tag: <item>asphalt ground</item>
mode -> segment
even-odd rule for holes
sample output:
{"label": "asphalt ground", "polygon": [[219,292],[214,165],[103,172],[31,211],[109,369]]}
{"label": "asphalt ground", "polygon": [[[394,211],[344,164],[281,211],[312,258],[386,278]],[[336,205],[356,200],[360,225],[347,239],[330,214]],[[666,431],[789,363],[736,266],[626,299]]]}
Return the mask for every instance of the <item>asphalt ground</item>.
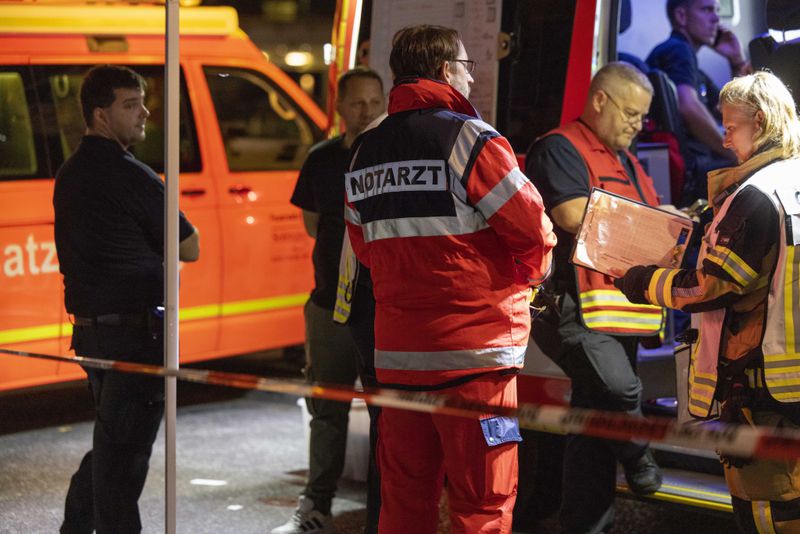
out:
{"label": "asphalt ground", "polygon": [[[293,396],[181,383],[178,390],[177,451],[177,531],[183,533],[267,533],[290,518],[305,480],[307,461],[302,412]],[[90,396],[83,382],[0,396],[0,533],[56,533],[61,522],[63,502],[70,478],[91,443],[92,413]],[[617,518],[612,534],[656,533],[660,534],[727,533],[736,531],[731,516],[620,497],[617,504]],[[163,425],[152,454],[150,472],[140,503],[145,534],[164,532],[164,444]],[[364,521],[365,483],[342,479],[333,508],[336,530],[342,534],[361,533]],[[270,376],[298,377],[301,361],[278,358],[273,352],[207,363],[200,367]],[[538,517],[516,532],[557,533],[554,516]],[[439,532],[449,531],[444,508]]]}

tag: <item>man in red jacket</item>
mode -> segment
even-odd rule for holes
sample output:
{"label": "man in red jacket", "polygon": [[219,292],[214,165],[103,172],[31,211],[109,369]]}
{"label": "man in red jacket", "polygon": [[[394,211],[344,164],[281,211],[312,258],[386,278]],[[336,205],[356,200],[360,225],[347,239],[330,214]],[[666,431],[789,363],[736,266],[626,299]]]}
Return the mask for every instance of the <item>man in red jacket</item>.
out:
{"label": "man in red jacket", "polygon": [[[516,374],[523,365],[530,326],[529,303],[530,287],[546,276],[555,239],[538,191],[518,168],[510,144],[481,119],[468,100],[474,62],[469,59],[457,31],[437,26],[418,26],[403,29],[394,36],[390,63],[396,82],[390,94],[389,117],[355,141],[345,183],[347,198],[345,218],[355,253],[372,274],[376,304],[375,335],[375,368],[381,386],[414,391],[433,391],[468,401],[508,407],[516,406]],[[487,416],[478,420],[384,408],[379,421],[378,461],[382,479],[380,533],[436,532],[439,497],[446,474],[453,532],[511,532],[511,513],[516,499],[518,423],[517,419]]]}

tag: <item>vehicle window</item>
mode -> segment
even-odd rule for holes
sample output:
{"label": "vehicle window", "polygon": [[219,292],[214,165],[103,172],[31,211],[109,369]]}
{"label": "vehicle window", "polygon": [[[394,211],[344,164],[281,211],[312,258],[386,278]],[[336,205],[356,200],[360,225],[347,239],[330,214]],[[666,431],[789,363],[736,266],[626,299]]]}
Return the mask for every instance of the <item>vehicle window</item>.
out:
{"label": "vehicle window", "polygon": [[315,140],[314,134],[309,120],[259,73],[250,70],[207,67],[205,72],[221,130],[230,171],[284,170],[300,168],[308,150]]}
{"label": "vehicle window", "polygon": [[42,166],[39,160],[30,104],[31,104],[21,72],[0,70],[0,179],[13,179],[42,177]]}
{"label": "vehicle window", "polygon": [[[85,127],[80,104],[80,86],[85,73],[91,66],[59,66],[57,67],[39,67],[37,71],[38,88],[43,102],[43,106],[55,119],[56,127],[51,133],[49,141],[56,168],[76,149],[85,131]],[[146,125],[146,137],[144,141],[131,147],[131,151],[136,157],[159,173],[163,172],[164,148],[164,112],[163,99],[164,83],[162,66],[130,66],[144,77],[147,84],[145,104],[150,112]],[[198,172],[201,168],[201,163],[191,107],[185,85],[182,79],[180,101],[180,172]]]}

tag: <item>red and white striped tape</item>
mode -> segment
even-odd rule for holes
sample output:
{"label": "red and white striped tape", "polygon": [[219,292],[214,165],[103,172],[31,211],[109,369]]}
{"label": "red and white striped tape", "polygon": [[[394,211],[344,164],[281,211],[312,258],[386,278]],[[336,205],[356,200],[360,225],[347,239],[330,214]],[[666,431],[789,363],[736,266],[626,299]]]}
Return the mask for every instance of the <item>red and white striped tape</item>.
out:
{"label": "red and white striped tape", "polygon": [[633,417],[624,413],[599,411],[546,405],[523,404],[516,408],[498,407],[452,399],[442,394],[382,389],[369,389],[362,391],[337,385],[309,384],[301,380],[265,378],[253,375],[194,369],[171,370],[160,366],[84,357],[55,356],[0,348],[0,354],[73,363],[92,368],[175,378],[190,382],[321,398],[347,402],[357,397],[377,406],[472,418],[479,418],[494,415],[518,417],[521,427],[540,431],[590,435],[596,437],[617,440],[637,439],[697,449],[716,451],[735,456],[779,459],[800,458],[800,430],[723,424],[718,422],[694,423],[680,425],[671,418]]}

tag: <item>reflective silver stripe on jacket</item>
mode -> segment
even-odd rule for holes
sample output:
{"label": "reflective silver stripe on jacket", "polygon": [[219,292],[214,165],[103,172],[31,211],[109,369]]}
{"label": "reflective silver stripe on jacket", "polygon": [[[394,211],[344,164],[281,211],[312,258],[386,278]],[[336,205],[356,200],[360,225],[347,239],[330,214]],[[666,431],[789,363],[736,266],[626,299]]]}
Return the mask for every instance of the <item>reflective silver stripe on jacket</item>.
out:
{"label": "reflective silver stripe on jacket", "polygon": [[489,227],[488,223],[480,213],[473,211],[455,217],[414,217],[378,220],[362,224],[362,228],[364,239],[367,243],[383,239],[417,237],[457,235],[471,234]]}
{"label": "reflective silver stripe on jacket", "polygon": [[527,178],[516,166],[478,202],[476,206],[486,219],[490,218],[498,211],[502,208],[504,204],[518,192],[528,182]]}
{"label": "reflective silver stripe on jacket", "polygon": [[526,350],[526,346],[512,346],[508,347],[487,348],[467,350],[435,351],[416,352],[375,350],[375,367],[380,369],[418,371],[438,371],[487,368],[506,366],[523,366]]}

